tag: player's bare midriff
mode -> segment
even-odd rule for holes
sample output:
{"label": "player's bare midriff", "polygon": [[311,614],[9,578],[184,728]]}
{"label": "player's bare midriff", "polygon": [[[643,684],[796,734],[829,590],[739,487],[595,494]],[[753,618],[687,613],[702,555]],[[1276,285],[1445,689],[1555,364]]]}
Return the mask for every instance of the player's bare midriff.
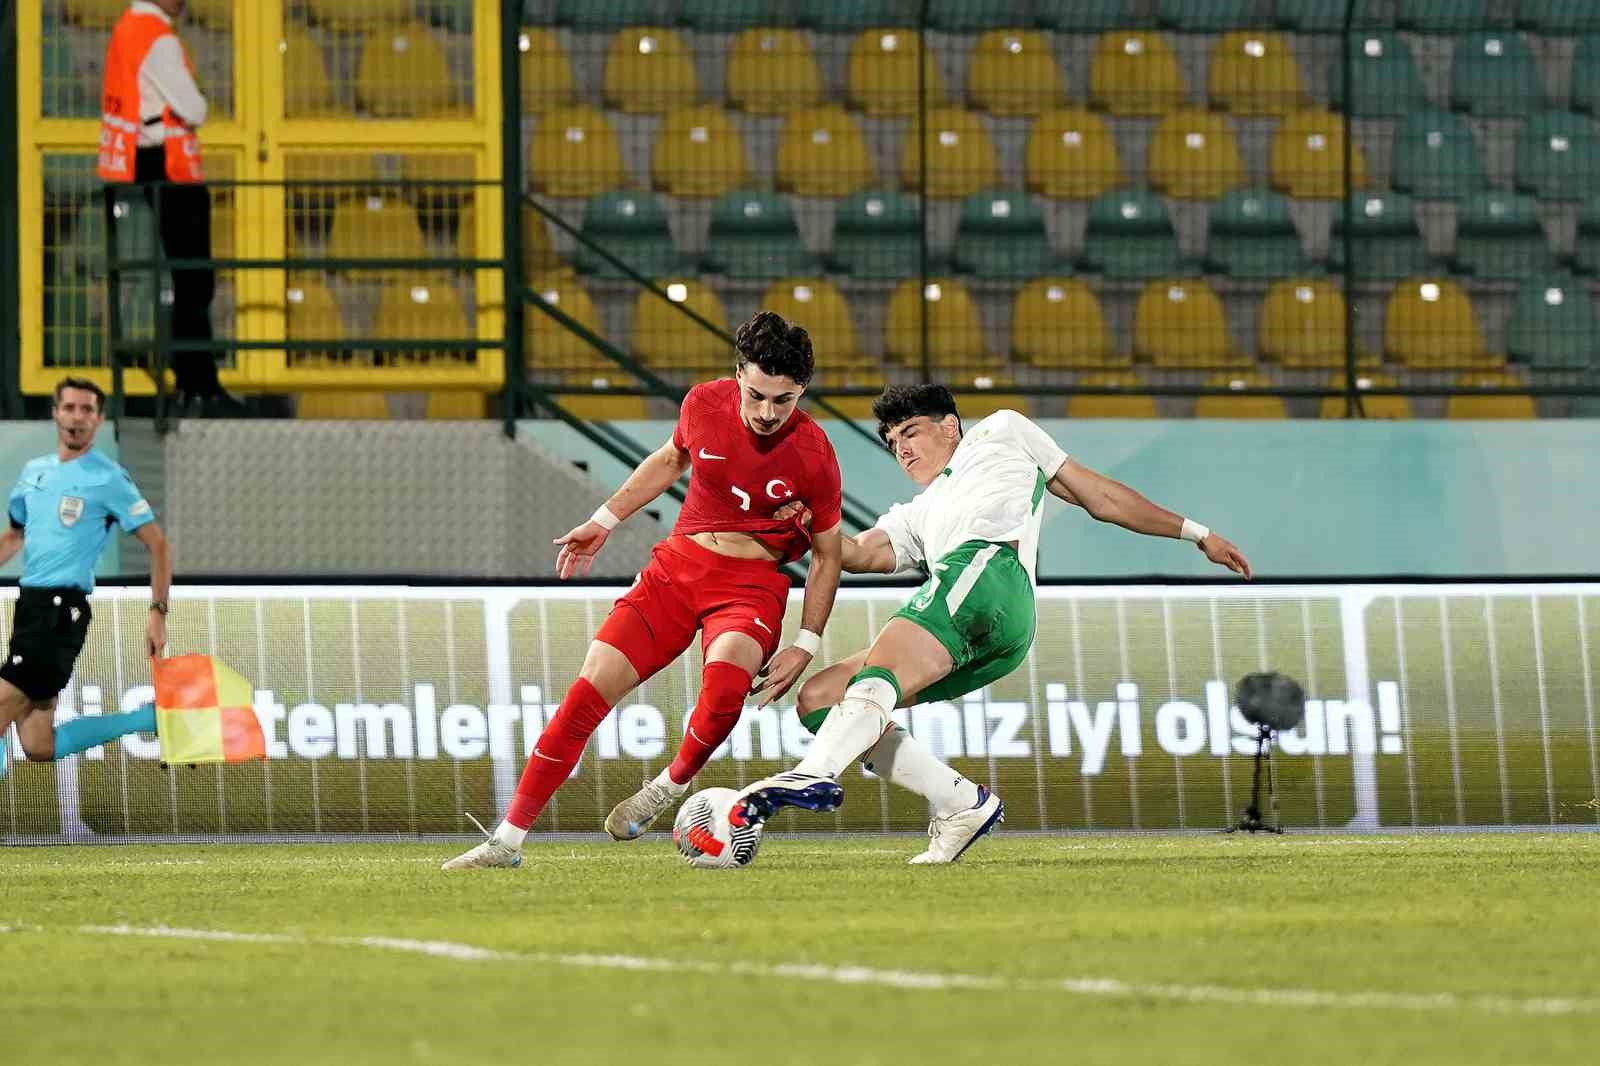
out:
{"label": "player's bare midriff", "polygon": [[771,549],[749,534],[738,532],[699,532],[687,534],[690,539],[701,546],[717,554],[733,558],[779,562],[782,557],[781,553]]}

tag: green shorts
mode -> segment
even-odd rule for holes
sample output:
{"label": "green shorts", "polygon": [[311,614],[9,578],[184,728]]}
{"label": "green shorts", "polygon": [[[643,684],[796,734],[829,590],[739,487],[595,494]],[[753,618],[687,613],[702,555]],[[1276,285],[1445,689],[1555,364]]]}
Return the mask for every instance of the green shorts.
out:
{"label": "green shorts", "polygon": [[1032,643],[1036,621],[1034,587],[1016,551],[1007,545],[974,539],[958,546],[933,564],[930,578],[895,616],[905,618],[932,634],[950,652],[955,664],[950,673],[915,696],[915,703],[956,699],[1008,675],[1023,662]]}

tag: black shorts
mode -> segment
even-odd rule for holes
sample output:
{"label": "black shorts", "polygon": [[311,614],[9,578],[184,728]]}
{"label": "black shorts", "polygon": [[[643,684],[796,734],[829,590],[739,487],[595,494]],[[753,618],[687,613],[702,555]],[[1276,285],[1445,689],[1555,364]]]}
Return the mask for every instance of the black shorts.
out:
{"label": "black shorts", "polygon": [[17,602],[11,639],[4,663],[0,665],[0,677],[18,688],[33,702],[42,703],[55,697],[66,687],[84,643],[92,616],[87,595],[78,588],[41,588],[23,587]]}

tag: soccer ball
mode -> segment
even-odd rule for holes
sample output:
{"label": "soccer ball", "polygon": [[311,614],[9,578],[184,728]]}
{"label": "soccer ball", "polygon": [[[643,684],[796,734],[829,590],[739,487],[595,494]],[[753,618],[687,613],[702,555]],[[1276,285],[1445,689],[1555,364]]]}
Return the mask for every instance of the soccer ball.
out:
{"label": "soccer ball", "polygon": [[676,816],[672,836],[678,851],[690,865],[707,869],[727,869],[746,866],[755,859],[761,840],[763,828],[760,823],[734,827],[727,817],[738,792],[729,788],[709,788],[696,793],[683,803]]}

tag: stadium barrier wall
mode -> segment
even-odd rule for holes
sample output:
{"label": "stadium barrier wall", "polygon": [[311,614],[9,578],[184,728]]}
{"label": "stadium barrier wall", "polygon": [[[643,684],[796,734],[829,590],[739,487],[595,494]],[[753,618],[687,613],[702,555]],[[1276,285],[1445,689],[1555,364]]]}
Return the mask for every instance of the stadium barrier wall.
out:
{"label": "stadium barrier wall", "polygon": [[[994,785],[1007,801],[1009,830],[1208,830],[1230,823],[1249,799],[1251,738],[1228,696],[1238,676],[1271,667],[1300,678],[1309,698],[1305,723],[1281,737],[1277,760],[1283,821],[1292,829],[1490,826],[1592,827],[1600,823],[1593,684],[1595,647],[1600,647],[1600,584],[1042,587],[1037,642],[1025,666],[980,695],[901,711],[901,720],[964,773]],[[473,832],[464,814],[495,818],[510,797],[525,757],[575,672],[617,588],[187,587],[173,590],[172,651],[216,653],[252,679],[270,758],[243,766],[162,769],[155,740],[133,736],[55,765],[14,762],[0,787],[0,832],[10,841],[428,836]],[[607,810],[670,760],[699,684],[696,649],[626,699],[595,736],[578,768],[535,827],[539,832],[596,833]],[[152,697],[140,651],[146,591],[104,587],[77,676],[61,697],[58,718],[131,708]],[[790,696],[779,708],[751,709],[696,784],[737,786],[793,762],[808,746]],[[781,815],[777,830],[919,830],[928,818],[922,802],[853,767],[845,774],[846,806],[830,817]],[[904,588],[844,590],[819,661],[830,662],[860,648],[908,595]],[[801,602],[796,592],[785,628],[793,636]]]}

